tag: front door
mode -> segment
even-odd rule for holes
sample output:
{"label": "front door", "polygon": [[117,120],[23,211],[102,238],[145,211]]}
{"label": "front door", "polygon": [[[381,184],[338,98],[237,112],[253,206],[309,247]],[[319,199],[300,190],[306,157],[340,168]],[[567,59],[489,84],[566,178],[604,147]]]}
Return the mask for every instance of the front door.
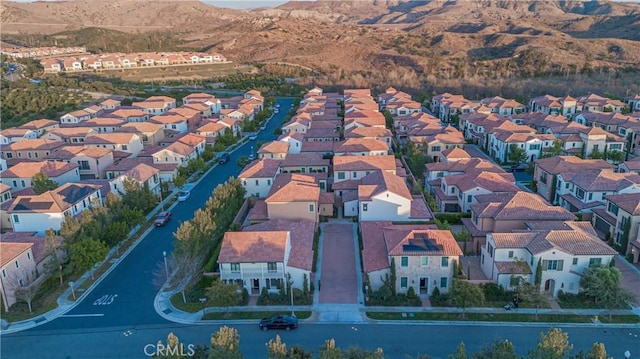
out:
{"label": "front door", "polygon": [[545,283],[544,290],[552,296],[554,295],[555,291],[555,280],[551,279],[548,279]]}
{"label": "front door", "polygon": [[419,294],[422,295],[428,295],[428,278],[420,278],[419,283]]}
{"label": "front door", "polygon": [[260,286],[259,279],[253,279],[252,282],[252,294],[259,294],[260,290]]}

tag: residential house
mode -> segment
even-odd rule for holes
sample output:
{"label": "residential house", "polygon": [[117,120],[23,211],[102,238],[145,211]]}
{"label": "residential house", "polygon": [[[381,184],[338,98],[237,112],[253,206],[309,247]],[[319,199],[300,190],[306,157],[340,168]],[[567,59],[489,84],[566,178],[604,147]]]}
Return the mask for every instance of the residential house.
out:
{"label": "residential house", "polygon": [[16,163],[20,161],[37,161],[44,158],[65,144],[63,142],[43,139],[29,139],[6,145],[2,145],[0,153],[5,160],[10,163]]}
{"label": "residential house", "polygon": [[77,124],[87,120],[91,119],[91,115],[90,113],[83,110],[78,110],[66,114],[62,116],[61,116],[60,120],[61,124]]}
{"label": "residential house", "polygon": [[156,116],[163,115],[172,107],[166,102],[161,100],[159,101],[152,101],[144,100],[146,101],[134,102],[132,104],[133,107],[152,116]]}
{"label": "residential house", "polygon": [[110,117],[118,118],[124,121],[129,122],[145,122],[149,120],[150,114],[139,109],[135,107],[119,107],[114,110],[106,114],[105,116]]}
{"label": "residential house", "polygon": [[188,133],[180,136],[176,138],[176,142],[179,142],[194,148],[196,152],[196,157],[199,157],[204,152],[206,145],[206,138],[207,137],[192,133]]}
{"label": "residential house", "polygon": [[178,164],[174,163],[154,163],[154,158],[150,156],[139,156],[141,157],[129,158],[125,158],[107,167],[105,171],[107,180],[111,180],[116,178],[119,176],[124,174],[141,164],[145,164],[159,170],[158,174],[160,182],[168,183],[173,181],[178,174]]}
{"label": "residential house", "polygon": [[287,157],[288,150],[290,145],[288,142],[276,141],[272,141],[263,144],[257,151],[258,157],[260,159],[283,159]]}
{"label": "residential house", "polygon": [[532,112],[541,112],[550,115],[562,115],[567,117],[571,117],[578,111],[577,106],[577,100],[569,96],[561,98],[548,95],[533,98],[529,103],[529,107]]}
{"label": "residential house", "polygon": [[121,102],[120,100],[112,99],[108,99],[103,101],[98,105],[103,109],[106,110],[114,110],[121,106]]}
{"label": "residential house", "polygon": [[466,143],[462,133],[456,129],[450,126],[447,126],[433,134],[417,136],[409,134],[409,140],[424,147],[425,151],[425,155],[433,161],[438,161],[440,158],[442,150],[443,151],[455,148],[463,148]]}
{"label": "residential house", "polygon": [[12,187],[13,192],[26,188],[32,187],[32,177],[38,173],[44,173],[52,180],[61,185],[70,182],[79,182],[80,180],[78,165],[70,163],[42,161],[36,162],[25,161],[20,162],[8,169],[0,173],[0,182]]}
{"label": "residential house", "polygon": [[105,171],[107,167],[114,163],[113,150],[104,148],[84,146],[64,146],[54,153],[44,158],[48,161],[64,162],[78,165],[79,176],[81,180],[92,179],[104,179],[106,175]]}
{"label": "residential house", "polygon": [[367,139],[383,141],[387,145],[390,150],[392,146],[391,140],[393,136],[390,130],[385,128],[375,127],[359,127],[355,126],[345,132],[344,135],[345,140],[350,139]]}
{"label": "residential house", "polygon": [[332,142],[336,142],[340,140],[340,133],[334,128],[324,128],[314,127],[309,129],[303,134],[304,138],[304,141],[321,142],[325,141]]}
{"label": "residential house", "polygon": [[454,95],[447,93],[434,96],[431,105],[431,111],[438,116],[439,119],[444,122],[457,122],[457,118],[461,115],[471,113],[478,105],[460,95]]}
{"label": "residential house", "polygon": [[361,222],[360,226],[363,242],[362,258],[363,264],[363,269],[367,279],[366,285],[375,291],[380,289],[390,274],[393,265],[397,280],[393,284],[397,293],[407,293],[411,287],[418,296],[426,298],[430,296],[436,287],[440,293],[447,293],[450,288],[455,273],[453,269],[463,253],[450,231],[440,230],[434,225],[409,225],[393,224],[389,220],[379,222]]}
{"label": "residential house", "polygon": [[473,242],[472,246],[479,254],[479,247],[484,245],[487,233],[500,232],[507,232],[526,229],[531,224],[549,224],[573,220],[577,218],[564,208],[552,205],[540,196],[536,194],[521,191],[517,192],[497,193],[476,196],[477,203],[471,205],[471,218],[463,218],[462,222],[465,227],[472,235]]}
{"label": "residential house", "polygon": [[314,177],[307,175],[287,173],[277,175],[265,200],[267,208],[267,212],[269,220],[278,219],[306,219],[318,224],[319,216],[319,206],[320,188]]}
{"label": "residential house", "polygon": [[186,118],[180,115],[176,114],[168,114],[164,115],[153,116],[149,120],[149,122],[162,125],[165,130],[169,130],[176,131],[179,133],[187,133],[189,128],[188,122]]}
{"label": "residential house", "polygon": [[157,146],[165,137],[164,126],[159,124],[148,122],[131,122],[125,124],[118,129],[117,132],[134,133],[138,135],[142,140],[144,148],[147,148]]}
{"label": "residential house", "polygon": [[155,195],[159,196],[161,191],[161,183],[158,169],[144,163],[140,163],[123,174],[109,181],[110,183],[111,192],[118,195],[127,193],[126,188],[124,184],[128,181],[131,181],[138,184],[141,188],[146,187]]}
{"label": "residential house", "polygon": [[63,142],[66,144],[81,145],[83,144],[87,136],[99,133],[95,129],[88,127],[62,127],[60,128],[53,129],[44,134],[41,138],[44,139]]}
{"label": "residential house", "polygon": [[289,145],[288,153],[297,154],[301,152],[302,143],[305,141],[305,136],[300,133],[287,133],[279,136],[276,140],[288,143]]}
{"label": "residential house", "polygon": [[134,158],[143,148],[143,142],[139,135],[133,133],[113,132],[111,133],[93,134],[86,137],[84,144],[88,146],[107,148],[128,153],[130,153]]}
{"label": "residential house", "polygon": [[487,277],[508,290],[513,290],[521,280],[533,283],[538,265],[542,265],[541,290],[555,297],[561,292],[575,294],[579,293],[582,274],[587,268],[597,265],[608,266],[616,252],[599,239],[589,222],[568,222],[551,225],[536,226],[525,232],[520,231],[509,233],[487,233],[486,244],[482,247],[481,260],[481,268]]}
{"label": "residential house", "polygon": [[622,173],[626,173],[633,172],[640,174],[640,157],[637,157],[631,160],[627,161],[626,161],[618,165],[618,171]]}
{"label": "residential house", "polygon": [[19,127],[15,128],[7,128],[0,131],[0,144],[5,145],[16,142],[26,139],[34,139],[38,138],[38,133],[30,129],[22,128]]}
{"label": "residential house", "polygon": [[496,97],[487,98],[480,100],[480,104],[490,109],[491,113],[496,113],[503,116],[510,116],[516,114],[525,112],[526,108],[523,104],[511,99],[506,99],[499,96],[494,96]]}
{"label": "residential house", "polygon": [[589,111],[600,111],[621,112],[625,108],[625,104],[621,101],[607,98],[594,94],[588,95],[577,98],[577,109],[582,112]]}
{"label": "residential house", "polygon": [[640,94],[635,94],[637,95],[625,97],[624,100],[625,103],[631,112],[640,112]]}
{"label": "residential house", "polygon": [[207,118],[209,118],[213,116],[213,112],[212,107],[207,105],[203,103],[197,103],[193,103],[185,104],[180,107],[185,108],[197,111],[202,119]]}
{"label": "residential house", "polygon": [[376,171],[385,171],[396,175],[396,164],[395,157],[390,155],[386,156],[336,156],[333,160],[334,183],[350,180],[358,180]]}
{"label": "residential house", "polygon": [[269,193],[276,177],[280,172],[280,160],[268,159],[259,159],[261,160],[256,160],[247,165],[238,176],[238,178],[245,190],[245,197],[249,197],[254,196],[260,198],[265,198]]}
{"label": "residential house", "polygon": [[185,167],[190,160],[197,158],[197,152],[195,148],[180,142],[175,142],[170,145],[165,147],[157,147],[149,150],[153,158],[153,162],[157,164],[176,164],[181,167]]}
{"label": "residential house", "polygon": [[636,173],[617,173],[610,169],[606,169],[586,170],[582,169],[577,172],[565,172],[557,174],[556,197],[553,202],[572,212],[590,213],[593,208],[604,207],[605,195],[618,194],[627,194],[640,192],[640,176]]}
{"label": "residential house", "polygon": [[216,122],[224,126],[231,131],[232,135],[237,137],[240,133],[240,125],[237,120],[228,117],[222,118]]}
{"label": "residential house", "polygon": [[28,129],[36,132],[39,139],[44,133],[48,131],[59,127],[60,126],[59,122],[47,119],[41,119],[37,120],[34,120],[26,123],[18,127],[21,128]]}
{"label": "residential house", "polygon": [[[425,188],[432,194],[439,198],[443,199],[450,197],[448,202],[452,202],[457,203],[457,199],[442,191],[441,187],[442,179],[447,176],[469,173],[491,172],[496,173],[506,173],[502,168],[493,163],[481,158],[470,158],[451,161],[427,163],[425,166],[426,170],[424,174]],[[449,208],[445,202],[444,212],[455,211],[455,208]]]}
{"label": "residential house", "polygon": [[117,130],[127,122],[120,119],[111,117],[95,117],[91,119],[83,122],[82,125],[86,127],[92,128],[98,133],[108,133],[113,132]]}
{"label": "residential house", "polygon": [[193,128],[199,125],[202,119],[200,111],[186,107],[180,106],[182,107],[175,108],[167,111],[167,115],[178,115],[183,117],[186,119],[188,127]]}
{"label": "residential house", "polygon": [[12,195],[11,191],[12,187],[1,182],[0,183],[0,233],[4,233],[7,229],[8,230],[12,228],[8,213],[5,212],[8,207],[4,204],[8,204],[12,199]]}
{"label": "residential house", "polygon": [[370,139],[351,138],[343,141],[334,142],[334,148],[333,152],[335,156],[342,156],[346,155],[359,156],[381,156],[390,154],[388,144],[380,140]]}
{"label": "residential house", "polygon": [[[50,257],[53,252],[54,248],[47,249],[46,236],[37,235],[37,232],[8,232],[3,234],[0,240],[1,243],[24,243],[32,245],[32,258],[36,266],[35,275],[42,275],[47,270],[46,265],[51,258]],[[62,243],[63,237],[57,236],[52,246],[58,247]],[[64,256],[65,254],[58,250],[59,256]]]}
{"label": "residential house", "polygon": [[630,194],[625,194],[605,195],[606,202],[604,208],[593,208],[593,214],[592,223],[595,229],[605,233],[605,239],[610,238],[616,246],[622,246],[622,254],[631,255],[633,263],[637,263],[640,259],[640,242],[639,238],[640,218],[640,193],[632,193]]}
{"label": "residential house", "polygon": [[452,175],[442,177],[440,191],[437,191],[435,198],[439,208],[443,212],[448,210],[454,212],[470,212],[473,204],[477,203],[476,197],[480,195],[484,195],[492,193],[503,192],[515,193],[521,190],[515,183],[515,179],[512,173],[482,172],[468,172],[468,173]]}
{"label": "residential house", "polygon": [[11,220],[14,232],[36,232],[43,235],[47,229],[52,228],[57,231],[61,229],[61,224],[64,220],[65,216],[76,216],[86,209],[90,208],[95,204],[102,204],[101,186],[93,184],[75,183],[67,183],[53,190],[45,192],[39,195],[35,195],[17,196],[8,210]]}
{"label": "residential house", "polygon": [[574,173],[582,171],[605,169],[614,169],[615,166],[603,160],[585,160],[575,156],[553,156],[555,157],[543,158],[535,160],[535,164],[533,178],[536,184],[537,193],[550,202],[556,203],[557,186],[558,180],[557,175],[561,173]]}
{"label": "residential house", "polygon": [[36,276],[36,265],[32,249],[34,245],[33,243],[10,242],[0,241],[0,252],[3,254],[0,258],[0,268],[2,274],[0,278],[0,292],[2,296],[2,302],[4,310],[8,310],[17,300],[15,293],[16,289],[21,286],[30,284]]}
{"label": "residential house", "polygon": [[546,134],[542,134],[515,132],[508,130],[495,129],[493,133],[489,134],[489,146],[491,156],[504,163],[513,162],[509,156],[512,151],[514,146],[521,149],[525,152],[527,162],[532,162],[541,157],[544,150],[552,146],[555,139],[554,135]]}

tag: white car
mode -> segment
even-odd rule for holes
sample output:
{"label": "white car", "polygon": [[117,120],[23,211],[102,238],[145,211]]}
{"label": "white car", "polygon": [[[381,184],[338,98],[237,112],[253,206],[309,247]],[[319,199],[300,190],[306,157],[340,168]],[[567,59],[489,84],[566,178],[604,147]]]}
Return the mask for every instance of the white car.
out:
{"label": "white car", "polygon": [[250,155],[249,153],[248,159],[252,161],[255,160],[255,156],[252,152]]}
{"label": "white car", "polygon": [[178,195],[178,202],[183,202],[187,200],[190,196],[190,192],[188,191],[181,191]]}
{"label": "white car", "polygon": [[262,131],[266,130],[266,125],[262,125],[261,127],[260,125],[260,130]]}
{"label": "white car", "polygon": [[257,135],[255,134],[249,136],[249,140],[254,141],[257,139]]}

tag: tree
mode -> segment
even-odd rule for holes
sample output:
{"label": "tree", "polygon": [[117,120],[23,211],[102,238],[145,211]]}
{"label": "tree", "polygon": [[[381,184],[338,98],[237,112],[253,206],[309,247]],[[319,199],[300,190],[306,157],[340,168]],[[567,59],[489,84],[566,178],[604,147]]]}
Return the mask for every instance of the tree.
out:
{"label": "tree", "polygon": [[240,338],[237,329],[225,326],[223,326],[211,336],[211,348],[209,354],[210,359],[224,358],[231,359],[242,359],[242,354],[240,351]]}
{"label": "tree", "polygon": [[452,234],[457,242],[462,242],[463,244],[463,251],[466,256],[467,254],[467,244],[472,238],[472,234],[469,230],[465,230],[458,232]]}
{"label": "tree", "polygon": [[138,182],[130,178],[126,178],[123,182],[124,191],[122,193],[122,203],[126,206],[133,209],[138,209],[146,213],[157,205],[158,199],[156,195],[151,190],[146,182],[142,185]]}
{"label": "tree", "polygon": [[241,156],[237,159],[236,164],[236,165],[242,169],[246,167],[251,161],[249,160],[248,156]]}
{"label": "tree", "polygon": [[603,159],[605,158],[605,154],[601,152],[596,148],[593,148],[589,157],[591,159]]}
{"label": "tree", "polygon": [[542,259],[540,258],[537,264],[534,281],[534,284],[539,287],[541,285],[542,277],[542,269],[543,271],[542,264]]}
{"label": "tree", "polygon": [[32,302],[36,295],[44,278],[35,278],[23,267],[11,273],[11,275],[7,277],[5,284],[9,288],[13,289],[16,300],[27,302],[30,314],[32,311]]}
{"label": "tree", "polygon": [[512,144],[509,146],[508,159],[509,161],[516,164],[519,164],[527,160],[527,154],[525,150],[518,145],[516,144]]}
{"label": "tree", "polygon": [[554,139],[552,146],[548,148],[546,154],[542,157],[553,157],[560,156],[562,153],[562,147],[563,143],[561,139],[556,139],[555,141]]}
{"label": "tree", "polygon": [[592,348],[587,351],[585,358],[588,359],[607,359],[607,353],[604,344],[597,342],[593,344]]}
{"label": "tree", "polygon": [[527,301],[535,304],[536,309],[534,318],[537,320],[538,318],[538,312],[540,305],[546,301],[546,297],[544,293],[542,293],[539,285],[532,284],[521,280],[516,290],[519,299],[523,301]]}
{"label": "tree", "polygon": [[461,342],[458,346],[455,354],[451,355],[448,356],[448,359],[467,359],[468,357],[466,353],[466,348],[464,342]]}
{"label": "tree", "polygon": [[634,300],[634,295],[620,285],[622,277],[620,270],[615,267],[601,266],[594,266],[584,270],[583,275],[580,281],[580,286],[583,293],[594,300],[595,303],[598,303],[609,310],[624,307],[628,305],[627,303]]}
{"label": "tree", "polygon": [[484,294],[481,288],[473,284],[463,280],[456,279],[454,278],[448,293],[449,295],[449,299],[453,305],[463,310],[462,317],[464,320],[466,308],[473,306],[481,305],[484,301]]}
{"label": "tree", "polygon": [[109,251],[108,247],[100,240],[88,237],[77,241],[71,244],[69,248],[69,256],[70,262],[73,266],[74,270],[84,271],[92,268],[94,264],[104,259]]}
{"label": "tree", "polygon": [[530,351],[528,357],[532,359],[561,359],[566,358],[571,351],[573,347],[568,340],[568,334],[557,328],[552,328],[546,333],[540,333],[540,338],[536,348]]}
{"label": "tree", "polygon": [[59,184],[55,181],[51,180],[46,173],[40,172],[33,175],[31,179],[31,184],[33,189],[36,194],[41,194],[59,187]]}
{"label": "tree", "polygon": [[287,355],[287,351],[286,344],[282,342],[280,336],[276,335],[274,339],[269,340],[267,344],[267,359],[286,359]]}
{"label": "tree", "polygon": [[319,359],[341,359],[342,357],[341,351],[340,349],[335,347],[335,341],[332,337],[332,339],[326,340],[323,346],[320,347],[320,350]]}
{"label": "tree", "polygon": [[515,349],[513,344],[507,340],[495,339],[492,343],[488,345],[481,348],[479,352],[473,354],[473,359],[515,359],[519,357],[515,353]]}
{"label": "tree", "polygon": [[180,189],[187,183],[187,179],[186,176],[179,174],[175,176],[173,180],[173,183],[176,188]]}
{"label": "tree", "polygon": [[614,151],[607,152],[607,159],[611,160],[614,164],[618,164],[624,161],[624,154],[620,151],[616,150],[612,150]]}
{"label": "tree", "polygon": [[394,120],[392,114],[388,111],[390,110],[387,110],[383,111],[383,116],[384,116],[387,129],[394,131]]}
{"label": "tree", "polygon": [[211,287],[207,288],[206,292],[208,299],[213,306],[225,307],[234,306],[241,302],[242,296],[240,289],[237,284],[226,284],[217,278],[212,281]]}
{"label": "tree", "polygon": [[396,271],[395,258],[392,258],[390,267],[390,271],[389,286],[393,297],[394,295],[395,297],[396,293],[397,276]]}
{"label": "tree", "polygon": [[63,286],[63,265],[65,262],[64,258],[61,252],[60,245],[61,239],[56,235],[55,231],[50,227],[45,233],[45,253],[49,254],[49,261],[45,264],[45,268],[48,273],[53,273],[54,271],[58,271],[60,285]]}

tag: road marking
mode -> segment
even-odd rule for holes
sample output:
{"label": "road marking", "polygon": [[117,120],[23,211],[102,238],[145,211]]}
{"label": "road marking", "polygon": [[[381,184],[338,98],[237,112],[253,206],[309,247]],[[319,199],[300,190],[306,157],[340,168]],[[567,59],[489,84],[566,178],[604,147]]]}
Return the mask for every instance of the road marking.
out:
{"label": "road marking", "polygon": [[103,314],[70,314],[66,315],[62,315],[61,317],[101,317],[105,315]]}
{"label": "road marking", "polygon": [[95,301],[94,301],[93,305],[108,305],[112,304],[115,299],[118,295],[116,294],[114,295],[105,295]]}

